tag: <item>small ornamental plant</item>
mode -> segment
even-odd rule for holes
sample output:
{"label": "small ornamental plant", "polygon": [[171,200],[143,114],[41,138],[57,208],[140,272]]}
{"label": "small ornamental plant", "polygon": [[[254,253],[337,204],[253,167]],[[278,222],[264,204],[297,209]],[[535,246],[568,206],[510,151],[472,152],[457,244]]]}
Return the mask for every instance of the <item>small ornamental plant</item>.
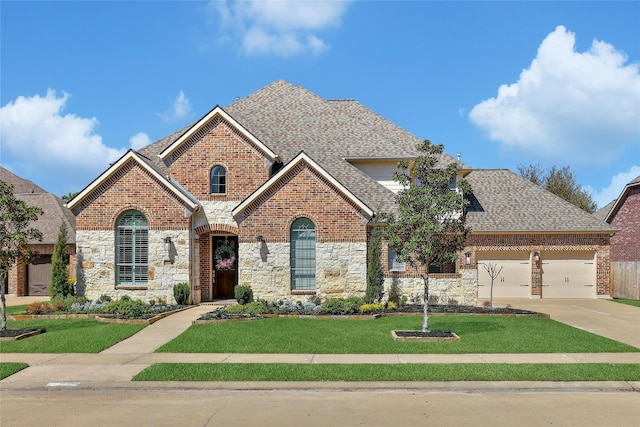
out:
{"label": "small ornamental plant", "polygon": [[234,250],[229,244],[225,243],[218,247],[215,252],[216,265],[215,268],[219,270],[230,270],[234,268],[235,261],[236,255]]}

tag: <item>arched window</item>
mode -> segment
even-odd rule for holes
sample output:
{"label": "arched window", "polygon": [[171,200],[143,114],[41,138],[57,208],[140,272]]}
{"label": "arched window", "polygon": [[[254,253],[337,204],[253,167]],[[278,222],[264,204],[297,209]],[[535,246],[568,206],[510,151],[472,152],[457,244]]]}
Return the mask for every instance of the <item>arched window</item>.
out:
{"label": "arched window", "polygon": [[226,169],[222,166],[216,166],[211,170],[210,183],[210,192],[213,194],[226,194]]}
{"label": "arched window", "polygon": [[148,223],[144,215],[138,211],[130,210],[125,212],[118,218],[116,228],[116,285],[123,286],[146,286],[148,282]]}
{"label": "arched window", "polygon": [[315,227],[312,221],[306,218],[300,218],[295,220],[291,227],[291,245],[290,254],[291,276],[291,286],[292,290],[315,290],[315,262],[316,258],[315,243]]}

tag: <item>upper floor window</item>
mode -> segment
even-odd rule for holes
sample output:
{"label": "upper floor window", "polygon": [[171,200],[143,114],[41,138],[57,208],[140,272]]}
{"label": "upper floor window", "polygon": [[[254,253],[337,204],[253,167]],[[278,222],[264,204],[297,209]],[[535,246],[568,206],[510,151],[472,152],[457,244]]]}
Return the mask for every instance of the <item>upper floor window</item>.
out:
{"label": "upper floor window", "polygon": [[116,285],[123,286],[146,286],[148,281],[148,223],[145,217],[140,211],[130,210],[125,212],[118,218],[116,226]]}
{"label": "upper floor window", "polygon": [[213,194],[226,194],[226,169],[222,166],[216,166],[211,170],[210,183],[210,192]]}

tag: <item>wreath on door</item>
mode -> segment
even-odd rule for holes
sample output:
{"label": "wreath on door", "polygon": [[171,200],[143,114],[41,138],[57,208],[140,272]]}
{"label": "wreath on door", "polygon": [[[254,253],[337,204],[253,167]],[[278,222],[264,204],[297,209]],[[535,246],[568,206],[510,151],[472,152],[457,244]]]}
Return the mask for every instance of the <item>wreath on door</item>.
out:
{"label": "wreath on door", "polygon": [[227,243],[224,243],[217,248],[214,254],[216,261],[216,269],[221,270],[230,270],[234,268],[235,256],[235,252],[231,246]]}

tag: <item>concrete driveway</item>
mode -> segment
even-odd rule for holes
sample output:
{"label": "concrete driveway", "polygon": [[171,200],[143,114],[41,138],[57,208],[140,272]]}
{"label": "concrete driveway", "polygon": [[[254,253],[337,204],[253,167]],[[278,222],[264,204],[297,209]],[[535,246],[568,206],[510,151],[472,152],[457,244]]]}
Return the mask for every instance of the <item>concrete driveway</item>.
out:
{"label": "concrete driveway", "polygon": [[542,299],[494,298],[494,306],[504,306],[509,304],[515,308],[520,308],[549,314],[552,319],[635,347],[640,348],[640,308],[619,303],[610,300],[594,299]]}

